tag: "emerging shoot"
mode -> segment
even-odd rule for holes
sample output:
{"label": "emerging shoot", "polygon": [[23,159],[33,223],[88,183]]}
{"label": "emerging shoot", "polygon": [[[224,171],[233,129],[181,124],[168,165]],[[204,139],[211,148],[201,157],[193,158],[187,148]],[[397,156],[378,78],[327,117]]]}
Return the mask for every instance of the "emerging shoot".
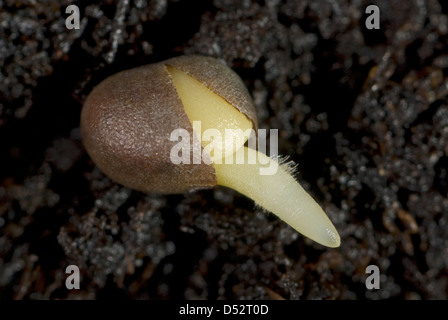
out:
{"label": "emerging shoot", "polygon": [[[244,147],[247,136],[242,139],[234,139],[240,141],[240,145],[236,146],[236,150],[226,150],[222,154],[224,159],[218,159],[212,156],[213,166],[216,171],[218,185],[231,188],[254,200],[259,206],[275,214],[299,232],[320,244],[330,247],[338,247],[340,243],[340,237],[334,226],[320,207],[312,198],[281,165],[258,151]],[[242,129],[242,131],[252,128],[252,123],[246,116],[222,98],[211,91],[203,84],[185,73],[175,68],[168,66],[168,70],[171,75],[177,91],[187,114],[191,122],[201,121],[202,138],[206,129],[213,128],[219,130],[224,139],[221,147],[224,151],[226,140],[236,138],[225,134],[225,129]],[[260,175],[260,170],[261,163],[279,167],[274,175]],[[243,164],[238,164],[231,159],[240,148],[244,148],[245,160]],[[248,160],[250,157],[261,160],[254,164],[250,164]],[[202,144],[205,148],[209,142],[202,139]]]}

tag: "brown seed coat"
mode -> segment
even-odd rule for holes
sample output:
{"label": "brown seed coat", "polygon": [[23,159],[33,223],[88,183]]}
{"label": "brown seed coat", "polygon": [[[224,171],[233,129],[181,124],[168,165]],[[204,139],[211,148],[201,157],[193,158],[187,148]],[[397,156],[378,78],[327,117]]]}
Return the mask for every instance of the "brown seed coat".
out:
{"label": "brown seed coat", "polygon": [[189,119],[186,114],[166,66],[170,65],[188,74],[203,83],[211,90],[222,97],[252,120],[255,129],[257,125],[256,112],[251,98],[243,83],[236,73],[216,59],[197,56],[182,56],[120,72],[102,81],[88,96],[81,112],[81,131],[85,147],[90,156],[103,173],[122,185],[144,192],[169,193],[181,193],[196,189],[212,187],[216,185],[216,174],[212,165],[202,164],[173,164],[170,159],[170,151],[177,141],[170,141],[170,135],[173,130],[180,128],[187,130],[190,135],[190,154],[192,159],[194,146],[200,146],[202,155],[202,149],[195,136]]}

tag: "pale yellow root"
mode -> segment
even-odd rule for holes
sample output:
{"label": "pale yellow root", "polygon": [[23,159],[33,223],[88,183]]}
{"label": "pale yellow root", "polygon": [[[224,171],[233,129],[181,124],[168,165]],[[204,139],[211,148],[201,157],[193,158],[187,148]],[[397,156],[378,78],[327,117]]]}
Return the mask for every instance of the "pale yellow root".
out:
{"label": "pale yellow root", "polygon": [[[260,175],[260,168],[267,166],[256,164],[248,164],[247,161],[243,164],[226,164],[225,160],[223,165],[214,164],[218,179],[218,184],[224,186],[234,189],[252,199],[260,206],[275,214],[302,234],[323,245],[330,247],[338,247],[340,244],[340,237],[336,229],[322,209],[314,200],[296,181],[282,166],[278,166],[276,174],[270,175]],[[274,161],[265,155],[254,150],[244,147],[245,154],[253,153],[257,153],[258,157],[264,158],[261,162],[270,161],[269,166],[279,165]]]}

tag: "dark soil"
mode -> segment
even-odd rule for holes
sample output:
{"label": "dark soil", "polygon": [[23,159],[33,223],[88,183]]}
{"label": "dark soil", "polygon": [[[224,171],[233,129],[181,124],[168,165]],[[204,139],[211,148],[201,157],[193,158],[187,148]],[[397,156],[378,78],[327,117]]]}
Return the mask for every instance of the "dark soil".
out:
{"label": "dark soil", "polygon": [[[0,0],[0,273],[0,298],[5,299],[94,299],[98,298],[167,299],[447,299],[448,291],[448,7],[445,0],[382,1],[314,0],[210,0],[206,1],[142,0],[94,3],[90,1],[26,1]],[[251,200],[231,190],[219,188],[180,195],[142,194],[116,184],[98,170],[83,148],[79,128],[80,111],[87,95],[98,82],[118,71],[183,54],[202,54],[222,59],[241,76],[255,100],[260,128],[279,128],[279,152],[298,163],[298,178],[323,207],[342,236],[341,248],[327,249],[303,237],[279,219],[256,208]],[[380,6],[381,26],[378,31],[365,29],[365,8],[372,3]],[[81,29],[69,31],[65,26],[66,8],[71,3],[80,7]],[[81,269],[81,290],[67,290],[65,268],[73,263]],[[381,289],[366,290],[366,266],[376,264],[381,271]]]}

